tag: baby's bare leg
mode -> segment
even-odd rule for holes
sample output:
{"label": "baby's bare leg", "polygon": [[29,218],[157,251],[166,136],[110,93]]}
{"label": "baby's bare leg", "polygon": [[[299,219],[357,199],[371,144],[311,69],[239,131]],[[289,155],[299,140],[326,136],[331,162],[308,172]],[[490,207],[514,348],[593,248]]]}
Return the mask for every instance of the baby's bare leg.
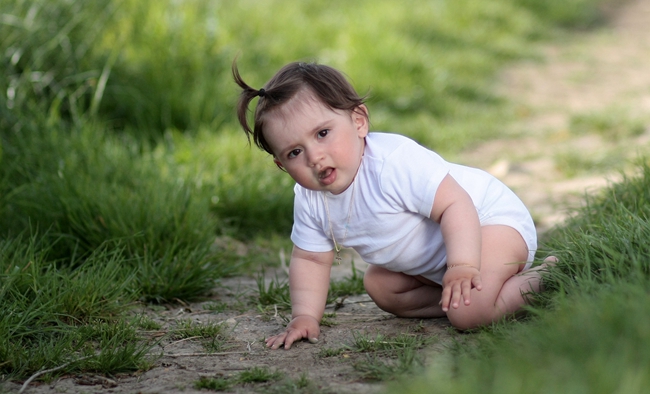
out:
{"label": "baby's bare leg", "polygon": [[369,266],[364,275],[364,284],[367,292],[376,304],[382,309],[400,317],[421,318],[441,317],[446,316],[439,303],[441,297],[442,289],[439,285],[425,279],[387,270],[377,266]]}
{"label": "baby's bare leg", "polygon": [[456,309],[450,309],[447,313],[449,319],[456,328],[463,329],[468,329],[493,322],[508,314],[518,311],[526,302],[521,293],[533,292],[539,291],[540,283],[540,276],[539,272],[531,270],[518,274],[523,265],[514,263],[526,261],[528,254],[528,249],[521,235],[511,227],[498,225],[482,227],[481,276],[482,290],[471,289],[471,304],[467,306],[462,304]]}

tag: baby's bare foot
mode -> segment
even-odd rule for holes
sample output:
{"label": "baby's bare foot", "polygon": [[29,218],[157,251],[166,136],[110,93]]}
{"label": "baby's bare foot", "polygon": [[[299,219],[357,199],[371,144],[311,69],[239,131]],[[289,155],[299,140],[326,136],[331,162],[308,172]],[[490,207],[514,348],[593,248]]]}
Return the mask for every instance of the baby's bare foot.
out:
{"label": "baby's bare foot", "polygon": [[[558,257],[552,256],[548,256],[550,257],[545,258],[543,263],[539,266],[534,269],[536,269],[540,271],[548,271],[549,266],[550,267],[554,267],[559,261]],[[544,284],[540,277],[539,289],[542,291],[544,290]]]}
{"label": "baby's bare foot", "polygon": [[546,258],[545,257],[544,261],[546,265],[550,266],[554,266],[560,260],[556,257],[554,256],[550,256]]}

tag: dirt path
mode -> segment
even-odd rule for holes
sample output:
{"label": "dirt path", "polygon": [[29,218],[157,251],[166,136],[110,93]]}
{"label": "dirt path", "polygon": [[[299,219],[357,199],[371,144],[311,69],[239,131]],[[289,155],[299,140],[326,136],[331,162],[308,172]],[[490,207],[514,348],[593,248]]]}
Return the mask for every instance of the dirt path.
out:
{"label": "dirt path", "polygon": [[[639,151],[648,152],[650,99],[650,0],[638,0],[627,3],[614,13],[610,24],[601,30],[576,37],[564,45],[545,48],[545,61],[520,64],[502,74],[503,93],[520,104],[516,111],[521,116],[516,124],[504,126],[518,137],[489,142],[466,151],[461,156],[461,162],[489,170],[514,189],[530,208],[542,232],[565,218],[567,207],[580,202],[585,191],[603,186]],[[83,392],[116,393],[195,393],[194,383],[202,377],[230,377],[255,366],[285,372],[294,381],[303,374],[324,392],[341,393],[368,393],[380,391],[381,384],[364,381],[353,367],[354,363],[366,360],[367,355],[349,351],[330,357],[323,357],[323,349],[337,348],[352,342],[354,332],[390,335],[408,331],[436,338],[436,342],[427,351],[433,353],[455,334],[445,319],[423,321],[397,318],[381,311],[365,296],[351,297],[341,302],[331,325],[324,328],[319,344],[297,343],[291,351],[267,351],[262,344],[263,338],[280,330],[284,323],[280,317],[241,306],[243,301],[256,290],[254,279],[236,278],[225,282],[225,289],[210,302],[184,306],[174,305],[163,311],[148,308],[144,311],[163,326],[162,332],[186,318],[196,323],[223,322],[230,327],[228,348],[219,354],[184,356],[190,354],[202,354],[206,351],[198,341],[165,340],[156,350],[165,354],[152,369],[141,374],[110,377],[68,376],[48,384],[33,384],[26,393],[78,393]],[[276,384],[240,385],[228,392],[269,392],[274,388],[287,391]],[[334,268],[333,277],[350,276],[350,262]],[[216,312],[203,307],[216,302],[229,305],[225,312]],[[8,389],[18,391],[19,385],[11,385]],[[327,310],[333,313],[335,305]]]}

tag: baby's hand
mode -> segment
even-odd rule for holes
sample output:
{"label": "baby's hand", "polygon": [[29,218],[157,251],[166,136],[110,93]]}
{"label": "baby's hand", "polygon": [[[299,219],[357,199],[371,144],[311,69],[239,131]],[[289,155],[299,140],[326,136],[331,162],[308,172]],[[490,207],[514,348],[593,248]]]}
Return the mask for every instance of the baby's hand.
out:
{"label": "baby's hand", "polygon": [[470,292],[473,287],[480,291],[482,288],[479,268],[471,266],[458,265],[452,266],[448,269],[443,278],[443,290],[441,300],[441,305],[444,312],[448,312],[450,304],[455,309],[459,307],[462,296],[465,305],[470,305]]}
{"label": "baby's hand", "polygon": [[284,332],[266,339],[266,345],[272,349],[277,349],[284,344],[284,348],[288,350],[294,342],[303,338],[307,338],[312,343],[317,343],[320,332],[319,323],[314,317],[304,315],[295,317],[289,324]]}

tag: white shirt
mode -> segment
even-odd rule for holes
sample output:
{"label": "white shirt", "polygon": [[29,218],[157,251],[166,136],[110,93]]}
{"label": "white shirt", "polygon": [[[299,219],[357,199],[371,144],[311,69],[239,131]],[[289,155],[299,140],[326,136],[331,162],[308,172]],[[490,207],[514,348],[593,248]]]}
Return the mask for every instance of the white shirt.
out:
{"label": "white shirt", "polygon": [[294,222],[291,238],[295,245],[302,249],[313,252],[328,252],[334,248],[330,227],[339,246],[354,248],[367,263],[379,265],[386,269],[411,275],[422,275],[440,284],[446,268],[446,251],[439,224],[429,218],[437,190],[444,177],[449,174],[469,193],[476,207],[481,225],[494,224],[508,225],[519,231],[529,247],[529,261],[533,258],[536,247],[536,234],[533,221],[523,203],[502,183],[484,171],[447,162],[434,152],[401,135],[382,133],[368,133],[366,145],[360,168],[351,186],[339,195],[305,189],[299,185],[295,185]]}

